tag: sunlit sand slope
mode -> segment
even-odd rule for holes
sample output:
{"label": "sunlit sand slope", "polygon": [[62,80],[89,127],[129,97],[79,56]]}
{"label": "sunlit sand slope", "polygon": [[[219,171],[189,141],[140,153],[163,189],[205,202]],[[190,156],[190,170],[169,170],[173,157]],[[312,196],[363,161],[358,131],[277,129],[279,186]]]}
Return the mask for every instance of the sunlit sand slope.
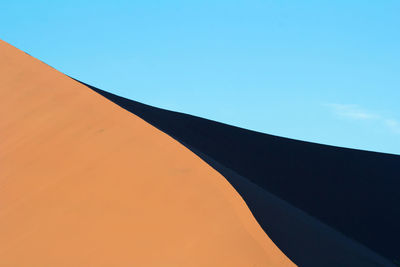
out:
{"label": "sunlit sand slope", "polygon": [[400,192],[400,156],[324,145],[279,137],[252,131],[190,115],[158,108],[147,105],[115,95],[86,84],[90,88],[127,110],[140,117],[185,145],[223,175],[243,198],[260,225],[283,253],[300,266],[332,267],[341,266],[392,266],[399,261],[400,219]]}
{"label": "sunlit sand slope", "polygon": [[0,42],[0,266],[224,266],[293,266],[290,260],[277,248],[260,227],[239,195],[223,177],[189,150],[165,134],[77,82],[4,42]]}

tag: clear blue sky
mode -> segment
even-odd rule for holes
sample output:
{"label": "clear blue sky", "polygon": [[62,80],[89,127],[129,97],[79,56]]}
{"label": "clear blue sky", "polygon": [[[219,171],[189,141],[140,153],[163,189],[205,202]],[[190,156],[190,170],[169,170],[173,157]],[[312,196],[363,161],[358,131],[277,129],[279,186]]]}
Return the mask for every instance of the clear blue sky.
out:
{"label": "clear blue sky", "polygon": [[321,1],[214,0],[210,1],[80,1],[23,1],[2,1],[0,11],[0,38],[38,58],[68,75],[108,91],[152,105],[192,114],[267,133],[304,140],[334,145],[400,154],[400,0],[370,1],[361,0]]}

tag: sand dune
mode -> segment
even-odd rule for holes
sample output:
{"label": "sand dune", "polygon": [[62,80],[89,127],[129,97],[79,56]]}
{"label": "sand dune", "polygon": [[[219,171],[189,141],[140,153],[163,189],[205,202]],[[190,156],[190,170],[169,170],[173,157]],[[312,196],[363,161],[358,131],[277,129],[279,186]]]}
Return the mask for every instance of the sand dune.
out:
{"label": "sand dune", "polygon": [[79,83],[2,41],[0,48],[0,266],[295,266],[292,262],[278,249],[261,228],[240,196],[223,176],[178,142],[141,119],[111,102]]}
{"label": "sand dune", "polygon": [[189,115],[157,108],[117,96],[72,79],[4,42],[0,43],[0,266],[295,266],[391,266],[400,261],[398,246],[400,218],[400,179],[400,156],[309,143],[255,132]]}
{"label": "sand dune", "polygon": [[398,248],[400,217],[400,210],[398,206],[400,202],[400,156],[342,148],[305,142],[259,133],[189,115],[157,108],[117,96],[88,85],[94,90],[124,108],[139,116],[179,141],[201,157],[228,179],[228,180],[242,196],[264,230],[275,243],[293,262],[302,266],[392,266],[395,261],[400,262],[400,256]]}

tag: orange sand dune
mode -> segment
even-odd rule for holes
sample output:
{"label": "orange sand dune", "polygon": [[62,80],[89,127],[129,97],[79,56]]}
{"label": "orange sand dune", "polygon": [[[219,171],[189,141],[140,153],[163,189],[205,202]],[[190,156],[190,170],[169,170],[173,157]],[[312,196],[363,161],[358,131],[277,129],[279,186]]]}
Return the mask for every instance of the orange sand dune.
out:
{"label": "orange sand dune", "polygon": [[239,195],[222,176],[187,149],[171,138],[140,119],[77,82],[1,40],[0,50],[0,266],[290,266],[294,265],[274,244],[262,230]]}

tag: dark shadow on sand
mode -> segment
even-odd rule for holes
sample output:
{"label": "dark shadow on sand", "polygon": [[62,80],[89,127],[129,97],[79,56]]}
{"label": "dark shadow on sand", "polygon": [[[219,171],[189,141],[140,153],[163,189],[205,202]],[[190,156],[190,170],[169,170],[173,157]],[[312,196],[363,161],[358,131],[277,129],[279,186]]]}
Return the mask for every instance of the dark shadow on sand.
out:
{"label": "dark shadow on sand", "polygon": [[[317,144],[264,134],[189,115],[157,108],[117,96],[86,84],[84,84],[123,108],[135,114],[183,144],[220,172],[235,188],[245,201],[261,226],[282,251],[299,266],[390,266],[393,260],[400,261],[400,251],[399,247],[400,233],[400,156]],[[386,257],[389,261],[379,255]]]}

